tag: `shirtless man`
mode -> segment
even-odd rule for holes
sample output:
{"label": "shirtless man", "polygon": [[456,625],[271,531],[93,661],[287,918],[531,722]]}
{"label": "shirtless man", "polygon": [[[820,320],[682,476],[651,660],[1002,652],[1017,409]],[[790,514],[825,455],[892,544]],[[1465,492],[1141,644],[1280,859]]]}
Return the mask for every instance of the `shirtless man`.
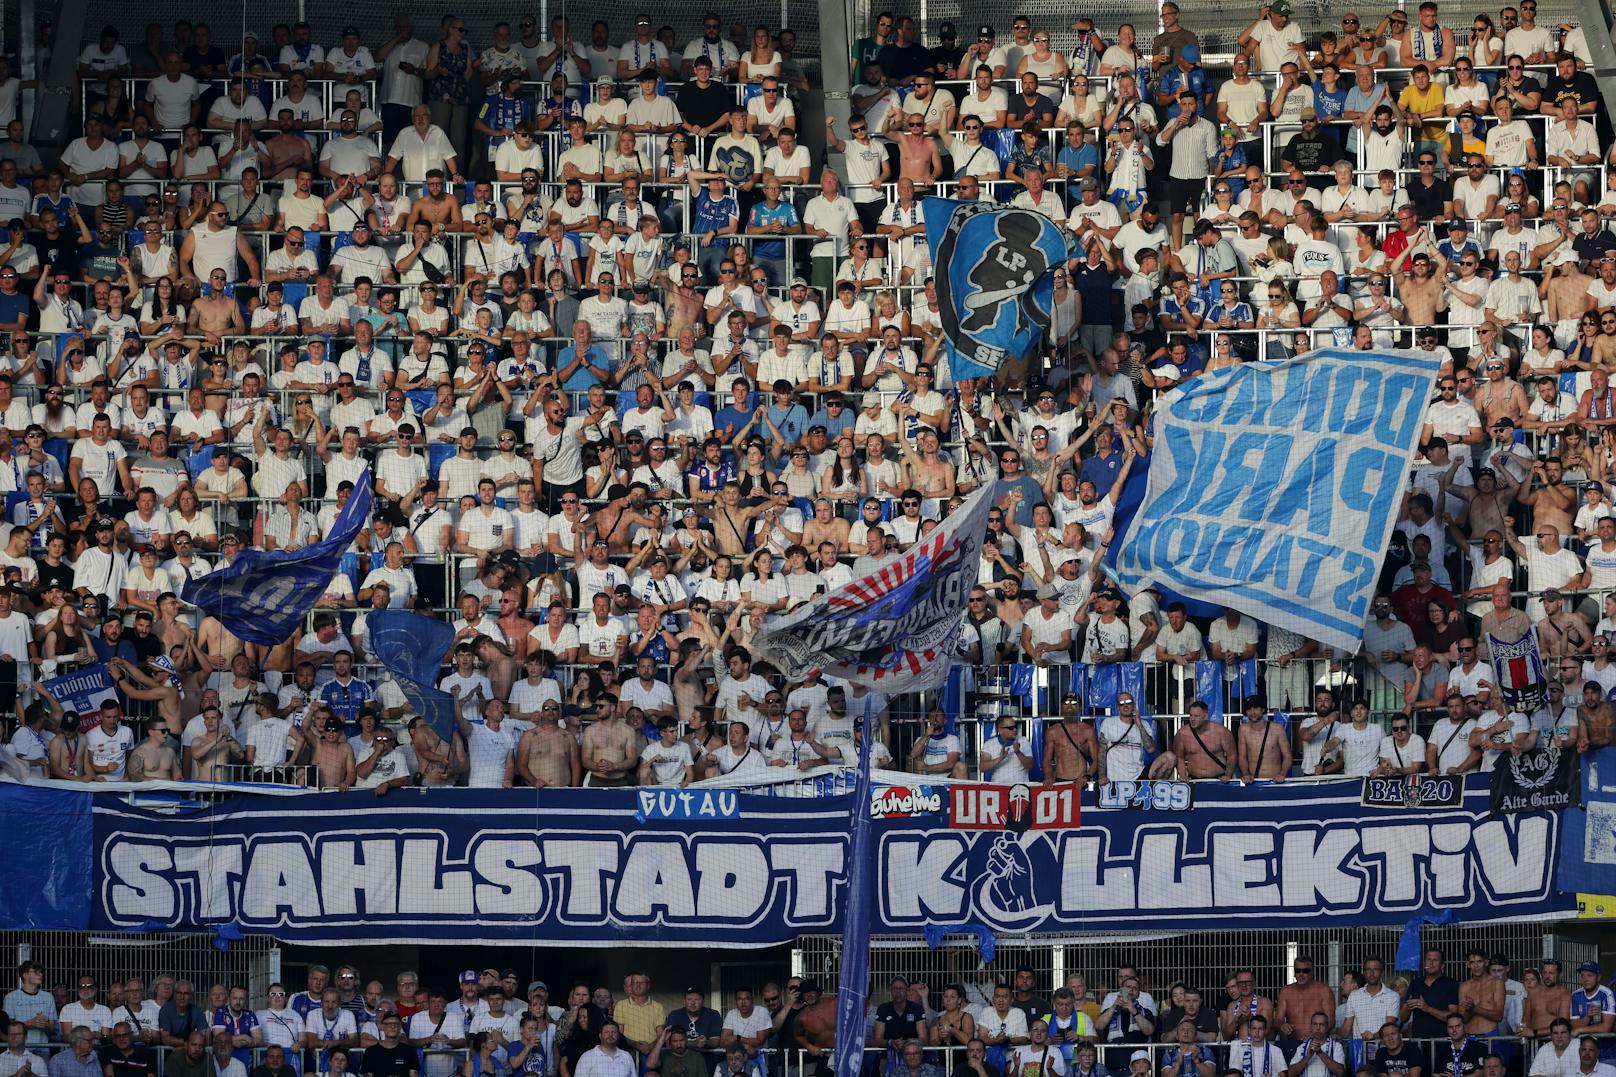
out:
{"label": "shirtless man", "polygon": [[322,706],[317,706],[312,720],[321,733],[315,744],[313,758],[318,787],[322,789],[335,789],[340,792],[347,792],[356,779],[356,765],[353,750],[344,735],[342,721]]}
{"label": "shirtless man", "polygon": [[1565,608],[1564,596],[1557,590],[1544,591],[1541,598],[1544,614],[1536,626],[1542,654],[1546,657],[1559,657],[1585,654],[1591,651],[1592,631],[1587,622],[1579,613]]}
{"label": "shirtless man", "polygon": [[802,543],[806,548],[817,550],[822,543],[831,543],[839,553],[847,551],[850,529],[849,521],[836,515],[829,499],[821,497],[815,500],[813,514],[804,524]]}
{"label": "shirtless man", "polygon": [[1259,777],[1279,783],[1285,781],[1292,762],[1292,754],[1287,731],[1270,720],[1261,701],[1254,697],[1246,701],[1244,709],[1245,719],[1238,735],[1238,761],[1242,784],[1248,785]]}
{"label": "shirtless man", "polygon": [[1235,994],[1220,1016],[1220,1025],[1225,1040],[1243,1039],[1246,1035],[1245,1029],[1251,1017],[1261,1016],[1266,1020],[1272,1021],[1274,1007],[1270,999],[1256,995],[1254,991],[1255,976],[1252,969],[1246,968],[1235,971]]}
{"label": "shirtless man", "polygon": [[531,645],[530,636],[535,627],[534,623],[523,615],[521,587],[507,586],[501,593],[498,605],[500,615],[495,622],[511,647],[510,662],[513,668],[524,665]]}
{"label": "shirtless man", "polygon": [[284,109],[279,112],[277,119],[277,133],[262,141],[267,153],[262,163],[263,173],[262,178],[266,181],[292,179],[299,169],[313,170],[314,162],[309,142],[295,130],[295,121],[291,110]]}
{"label": "shirtless man", "polygon": [[1552,456],[1533,464],[1532,473],[1516,497],[1521,503],[1534,506],[1534,528],[1551,528],[1563,536],[1574,533],[1573,519],[1578,506],[1578,494],[1575,488],[1563,482],[1563,465],[1559,458]]}
{"label": "shirtless man", "polygon": [[908,485],[918,490],[925,499],[945,500],[955,495],[954,464],[941,455],[939,440],[935,431],[927,427],[915,438],[916,450],[910,450],[907,442],[899,437],[899,446],[904,449],[903,458],[908,475]]}
{"label": "shirtless man", "polygon": [[441,170],[434,169],[427,172],[423,192],[412,203],[406,226],[411,229],[417,221],[428,223],[434,235],[449,231],[464,231],[465,227],[458,200],[447,191],[444,176]]}
{"label": "shirtless man", "polygon": [[581,758],[578,744],[572,735],[559,727],[560,704],[553,700],[546,700],[541,704],[539,724],[523,734],[518,743],[516,754],[516,772],[528,786],[538,788],[579,786],[582,776]]}
{"label": "shirtless man", "polygon": [[719,552],[737,558],[743,557],[747,554],[746,536],[749,530],[749,520],[761,513],[770,502],[746,507],[740,506],[740,487],[736,482],[726,483],[715,502],[706,506],[697,505],[697,512],[712,521],[714,542]]}
{"label": "shirtless man", "polygon": [[237,301],[222,291],[227,282],[224,270],[214,269],[210,274],[210,294],[199,294],[193,301],[189,321],[189,332],[202,334],[208,345],[217,348],[221,346],[223,337],[244,334],[246,329]]}
{"label": "shirtless man", "polygon": [[1045,732],[1044,771],[1044,785],[1070,781],[1085,784],[1093,772],[1097,785],[1106,785],[1109,780],[1105,773],[1104,756],[1100,751],[1096,734],[1092,726],[1080,717],[1081,697],[1075,693],[1067,693],[1062,702],[1060,720]]}
{"label": "shirtless man", "polygon": [[899,180],[908,179],[919,188],[929,188],[941,174],[941,159],[936,140],[925,131],[920,113],[911,113],[902,117],[898,122],[904,127],[897,140],[900,157]]}
{"label": "shirtless man", "polygon": [[1597,307],[1596,301],[1588,291],[1596,279],[1582,272],[1578,262],[1574,259],[1560,265],[1549,281],[1546,290],[1545,310],[1549,319],[1558,328],[1565,326],[1574,326],[1584,313]]}
{"label": "shirtless man", "polygon": [[86,782],[93,781],[95,777],[87,765],[85,744],[81,733],[80,716],[75,712],[69,711],[56,714],[61,733],[51,739],[47,750],[48,776],[60,780]]}
{"label": "shirtless man", "polygon": [[1459,984],[1459,1015],[1465,1019],[1466,1033],[1477,1036],[1488,1035],[1496,1032],[1504,1014],[1506,998],[1504,982],[1492,976],[1489,971],[1487,954],[1472,948],[1466,955],[1468,978]]}
{"label": "shirtless man", "polygon": [[1432,271],[1432,249],[1424,246],[1417,247],[1411,244],[1393,263],[1393,273],[1398,285],[1398,295],[1404,305],[1404,324],[1420,327],[1432,326],[1439,323],[1438,313],[1445,306],[1445,275],[1439,276]]}
{"label": "shirtless man", "polygon": [[1542,963],[1539,986],[1529,989],[1523,1007],[1522,1017],[1516,1028],[1517,1034],[1526,1038],[1541,1037],[1549,1031],[1550,1024],[1557,1018],[1570,1018],[1571,991],[1560,982],[1561,966],[1559,960],[1549,959]]}
{"label": "shirtless man", "polygon": [[1151,763],[1149,777],[1154,780],[1177,780],[1214,779],[1227,782],[1233,775],[1236,752],[1235,740],[1224,725],[1210,722],[1207,704],[1197,700],[1188,705],[1188,720],[1175,734],[1170,749]]}
{"label": "shirtless man", "polygon": [[228,630],[218,619],[210,615],[205,617],[197,630],[194,645],[195,649],[205,660],[215,673],[231,668],[236,655],[246,652],[247,645]]}
{"label": "shirtless man", "polygon": [[616,717],[614,707],[614,716],[597,720],[583,731],[581,755],[582,767],[589,772],[590,786],[618,787],[634,785],[637,774],[637,763],[642,746],[640,733],[623,719]]}
{"label": "shirtless man", "polygon": [[817,994],[818,984],[808,981],[801,986],[806,1004],[798,1013],[792,1026],[797,1044],[811,1057],[824,1059],[834,1044],[837,1006],[835,995],[822,996],[811,1002],[806,1001],[809,994]]}
{"label": "shirtless man", "polygon": [[1322,1013],[1327,1017],[1329,1029],[1335,1027],[1336,994],[1332,987],[1316,975],[1314,958],[1303,954],[1295,959],[1293,966],[1294,980],[1279,990],[1274,1016],[1280,1037],[1285,1039],[1296,1038],[1305,1034],[1313,1014]]}
{"label": "shirtless man", "polygon": [[1472,493],[1467,496],[1450,486],[1444,489],[1451,495],[1465,500],[1464,507],[1453,517],[1459,527],[1465,530],[1470,541],[1479,542],[1491,531],[1497,531],[1501,538],[1508,507],[1518,486],[1510,480],[1500,482],[1497,474],[1492,468],[1481,468]]}

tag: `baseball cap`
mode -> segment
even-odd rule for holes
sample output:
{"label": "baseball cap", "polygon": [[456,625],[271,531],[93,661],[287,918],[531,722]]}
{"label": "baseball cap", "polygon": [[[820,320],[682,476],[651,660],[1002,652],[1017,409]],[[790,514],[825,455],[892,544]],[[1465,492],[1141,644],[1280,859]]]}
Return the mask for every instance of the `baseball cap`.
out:
{"label": "baseball cap", "polygon": [[1313,119],[1317,119],[1317,110],[1312,106],[1304,106],[1300,111],[1300,119],[1304,120]]}
{"label": "baseball cap", "polygon": [[793,278],[790,283],[790,287],[794,288],[799,287],[808,287],[808,282],[803,278],[799,276]]}
{"label": "baseball cap", "polygon": [[1081,184],[1081,189],[1086,191],[1089,190],[1098,190],[1098,184],[1096,180],[1091,177],[1083,180]]}
{"label": "baseball cap", "polygon": [[1144,1050],[1135,1050],[1130,1056],[1129,1062],[1141,1060],[1150,1061],[1150,1054]]}
{"label": "baseball cap", "polygon": [[978,38],[986,37],[991,38],[996,37],[996,32],[993,26],[988,24],[983,24],[979,26],[977,33]]}
{"label": "baseball cap", "polygon": [[539,979],[528,983],[525,994],[530,995],[538,991],[543,991],[548,992],[547,984]]}
{"label": "baseball cap", "polygon": [[460,973],[459,978],[459,983],[474,983],[479,981],[479,975],[475,970],[467,969]]}
{"label": "baseball cap", "polygon": [[1579,965],[1577,969],[1578,973],[1585,972],[1590,972],[1596,975],[1601,974],[1601,966],[1598,962],[1592,961],[1588,961]]}
{"label": "baseball cap", "polygon": [[1292,6],[1289,0],[1276,0],[1270,5],[1270,10],[1273,14],[1277,14],[1289,17],[1292,13]]}

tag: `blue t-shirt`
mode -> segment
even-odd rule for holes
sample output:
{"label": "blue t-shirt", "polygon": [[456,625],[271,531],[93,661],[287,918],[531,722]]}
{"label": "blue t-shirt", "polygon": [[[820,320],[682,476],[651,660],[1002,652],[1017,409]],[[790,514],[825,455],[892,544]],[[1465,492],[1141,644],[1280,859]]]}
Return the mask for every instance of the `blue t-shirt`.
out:
{"label": "blue t-shirt", "polygon": [[1226,307],[1221,303],[1215,305],[1207,312],[1207,327],[1211,327],[1226,314],[1236,323],[1249,320],[1255,322],[1255,314],[1250,304],[1242,301],[1236,303],[1232,306]]}
{"label": "blue t-shirt", "polygon": [[1113,277],[1108,267],[1103,263],[1091,266],[1085,261],[1069,274],[1073,286],[1079,295],[1081,306],[1081,325],[1110,325],[1110,307],[1113,300]]}
{"label": "blue t-shirt", "polygon": [[1344,112],[1348,91],[1348,87],[1340,86],[1334,91],[1327,90],[1320,84],[1314,84],[1315,107],[1318,117],[1322,122],[1340,118]]}
{"label": "blue t-shirt", "polygon": [[1102,496],[1110,490],[1120,469],[1124,455],[1121,449],[1113,445],[1113,451],[1104,457],[1097,453],[1085,459],[1080,470],[1080,480],[1091,481]]}
{"label": "blue t-shirt", "polygon": [[725,430],[727,426],[732,434],[739,431],[751,420],[754,408],[750,407],[740,408],[732,406],[726,406],[717,413],[714,418],[714,433],[722,440],[726,439]]}
{"label": "blue t-shirt", "polygon": [[732,218],[738,217],[738,206],[734,196],[726,195],[718,199],[713,199],[708,191],[702,191],[697,196],[694,203],[691,231],[696,234],[715,232],[724,227],[728,226]]}
{"label": "blue t-shirt", "polygon": [[[788,445],[800,442],[808,426],[808,417],[804,407],[792,402],[782,409],[773,404],[769,404],[767,414],[774,427]],[[774,435],[767,425],[760,424],[762,428],[760,432],[764,438],[772,442]]]}
{"label": "blue t-shirt", "polygon": [[1085,174],[1080,171],[1085,168],[1092,168],[1086,175],[1097,180],[1101,178],[1098,174],[1100,162],[1098,147],[1088,141],[1078,147],[1063,145],[1057,159],[1057,164],[1064,166],[1080,178]]}
{"label": "blue t-shirt", "polygon": [[345,686],[334,679],[322,686],[317,694],[330,708],[333,714],[346,722],[355,722],[362,705],[374,697],[374,691],[369,683],[355,677]]}
{"label": "blue t-shirt", "polygon": [[827,440],[833,443],[845,432],[851,431],[855,426],[855,417],[851,413],[852,409],[844,406],[838,415],[833,416],[828,408],[822,408],[815,415],[810,425],[822,425],[826,428]]}
{"label": "blue t-shirt", "polygon": [[[1213,171],[1215,175],[1220,175],[1232,168],[1244,168],[1249,162],[1243,149],[1238,144],[1232,152],[1227,154],[1220,152],[1216,158]],[[1237,200],[1245,188],[1244,171],[1236,175],[1217,180],[1228,184],[1233,198]]]}
{"label": "blue t-shirt", "polygon": [[20,320],[25,322],[31,310],[31,301],[30,297],[19,291],[12,295],[0,294],[0,324],[15,324]]}
{"label": "blue t-shirt", "polygon": [[[793,205],[785,200],[770,208],[765,201],[755,204],[750,211],[748,226],[763,226],[778,224],[790,227],[800,223]],[[758,238],[753,241],[751,250],[754,258],[780,259],[785,256],[787,243],[783,238]]]}
{"label": "blue t-shirt", "polygon": [[1198,104],[1204,105],[1207,84],[1205,71],[1194,65],[1187,73],[1174,64],[1163,71],[1158,82],[1158,93],[1165,94],[1170,93],[1175,95],[1165,111],[1168,118],[1176,118],[1180,109],[1176,95],[1186,88],[1197,95]]}
{"label": "blue t-shirt", "polygon": [[[564,382],[563,389],[572,392],[583,391],[596,384],[598,379],[587,367],[591,366],[610,371],[613,365],[609,357],[598,347],[591,345],[585,353],[586,360]],[[557,370],[564,370],[571,364],[578,351],[575,345],[562,351],[557,364]]]}

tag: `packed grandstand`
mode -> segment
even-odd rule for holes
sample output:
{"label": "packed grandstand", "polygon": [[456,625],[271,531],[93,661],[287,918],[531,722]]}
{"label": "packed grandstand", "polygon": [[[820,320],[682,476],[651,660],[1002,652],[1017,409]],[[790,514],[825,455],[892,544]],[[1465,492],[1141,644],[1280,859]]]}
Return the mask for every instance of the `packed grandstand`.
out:
{"label": "packed grandstand", "polygon": [[[1274,0],[1216,53],[1172,0],[1135,27],[1082,15],[958,26],[876,11],[846,58],[799,56],[794,32],[708,14],[684,30],[620,9],[519,16],[476,41],[456,13],[370,40],[338,18],[216,32],[202,22],[99,27],[78,53],[72,139],[59,148],[30,141],[45,63],[0,64],[1,491],[0,690],[7,781],[114,788],[138,811],[140,790],[374,791],[354,826],[422,788],[533,789],[535,820],[576,786],[761,789],[851,766],[866,743],[902,818],[942,804],[950,781],[1185,787],[1221,810],[1335,819],[1362,778],[1464,777],[1547,747],[1581,757],[1616,737],[1616,234],[1616,147],[1582,27],[1538,20],[1537,0],[1493,11],[1361,9],[1313,26]],[[1309,949],[1252,935],[1193,966],[1135,935],[1106,956],[961,948],[879,961],[865,1072],[893,1077],[1606,1077],[1616,1001],[1588,942],[1495,925],[1423,950],[1414,920],[1412,960],[1384,934]],[[685,976],[683,993],[627,964],[621,989],[538,977],[541,959],[428,975],[372,950],[379,967],[225,968],[226,958],[60,944],[7,935],[22,959],[4,1008],[0,1077],[503,1077],[793,1077],[825,1065],[835,1014],[816,975]],[[1156,402],[1205,374],[1324,349],[1435,355],[1441,374],[1357,652],[1147,588],[1127,597],[1107,564],[1116,517],[1154,449]],[[788,680],[750,645],[778,619],[923,541],[973,492],[998,483],[947,690],[888,696],[816,671]],[[955,378],[927,238],[927,197],[1031,208],[1065,232],[1044,342],[986,379]],[[367,482],[370,515],[318,601],[285,640],[248,642],[184,596],[247,550],[304,551],[328,535]],[[1548,875],[1508,889],[1496,821],[1420,837],[1491,919],[1574,911],[1550,900],[1557,829],[1521,830],[1516,868],[1538,855]],[[453,725],[434,722],[375,652],[368,617],[413,609],[453,631],[437,685],[452,698]],[[85,926],[140,932],[250,919],[154,911],[163,888],[135,883],[125,920],[111,885]],[[1487,643],[1534,636],[1547,668],[1542,705],[1511,706]],[[985,921],[1010,931],[1046,874],[1039,860]],[[48,684],[104,670],[110,697],[83,711]],[[827,115],[820,71],[849,62],[851,116]],[[156,861],[107,856],[109,879],[157,879]],[[1386,883],[1375,924],[1424,909]],[[889,888],[942,892],[920,856]],[[1186,915],[1195,867],[1162,883]],[[45,843],[7,801],[11,840]],[[1020,871],[997,848],[982,876]],[[372,927],[371,944],[429,932]],[[654,819],[694,818],[642,799]]]}

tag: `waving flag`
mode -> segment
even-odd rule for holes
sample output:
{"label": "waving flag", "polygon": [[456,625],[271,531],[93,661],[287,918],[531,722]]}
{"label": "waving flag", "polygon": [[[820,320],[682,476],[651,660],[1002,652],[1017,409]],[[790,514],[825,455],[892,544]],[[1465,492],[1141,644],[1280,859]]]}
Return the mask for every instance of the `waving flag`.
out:
{"label": "waving flag", "polygon": [[870,696],[866,693],[864,710],[865,740],[859,754],[857,776],[850,811],[849,877],[841,943],[839,983],[836,998],[834,1077],[861,1077],[866,1039],[865,1015],[868,998],[871,917],[870,896],[876,888],[869,877],[872,845],[870,751],[871,713]]}
{"label": "waving flag", "polygon": [[1244,364],[1195,378],[1166,395],[1154,416],[1155,441],[1145,498],[1115,553],[1114,569],[1130,595],[1155,582],[1193,599],[1217,603],[1350,653],[1360,647],[1368,608],[1403,494],[1440,363],[1428,353],[1408,351],[1339,351],[1326,349],[1279,362]]}
{"label": "waving flag", "polygon": [[182,597],[205,613],[214,616],[238,639],[272,647],[288,639],[331,581],[345,553],[368,522],[372,501],[370,471],[363,470],[347,502],[336,517],[327,538],[297,551],[243,550],[229,566],[187,583]]}
{"label": "waving flag", "polygon": [[369,612],[366,617],[371,649],[381,664],[391,673],[414,711],[424,717],[439,737],[448,742],[454,735],[457,704],[453,697],[437,688],[438,674],[454,637],[454,630],[448,623],[409,611],[389,609]]}
{"label": "waving flag", "polygon": [[1051,321],[1054,269],[1067,258],[1068,248],[1062,229],[1042,212],[993,204],[926,198],[923,208],[939,303],[941,327],[954,379],[992,376],[1004,362],[1026,356],[1043,342]]}
{"label": "waving flag", "polygon": [[798,678],[815,667],[831,675],[856,681],[886,694],[902,693],[931,688],[943,680],[953,659],[968,592],[976,583],[981,548],[995,484],[990,483],[977,491],[937,528],[903,552],[885,557],[875,569],[769,623],[753,641],[751,651],[775,665],[787,678]]}

